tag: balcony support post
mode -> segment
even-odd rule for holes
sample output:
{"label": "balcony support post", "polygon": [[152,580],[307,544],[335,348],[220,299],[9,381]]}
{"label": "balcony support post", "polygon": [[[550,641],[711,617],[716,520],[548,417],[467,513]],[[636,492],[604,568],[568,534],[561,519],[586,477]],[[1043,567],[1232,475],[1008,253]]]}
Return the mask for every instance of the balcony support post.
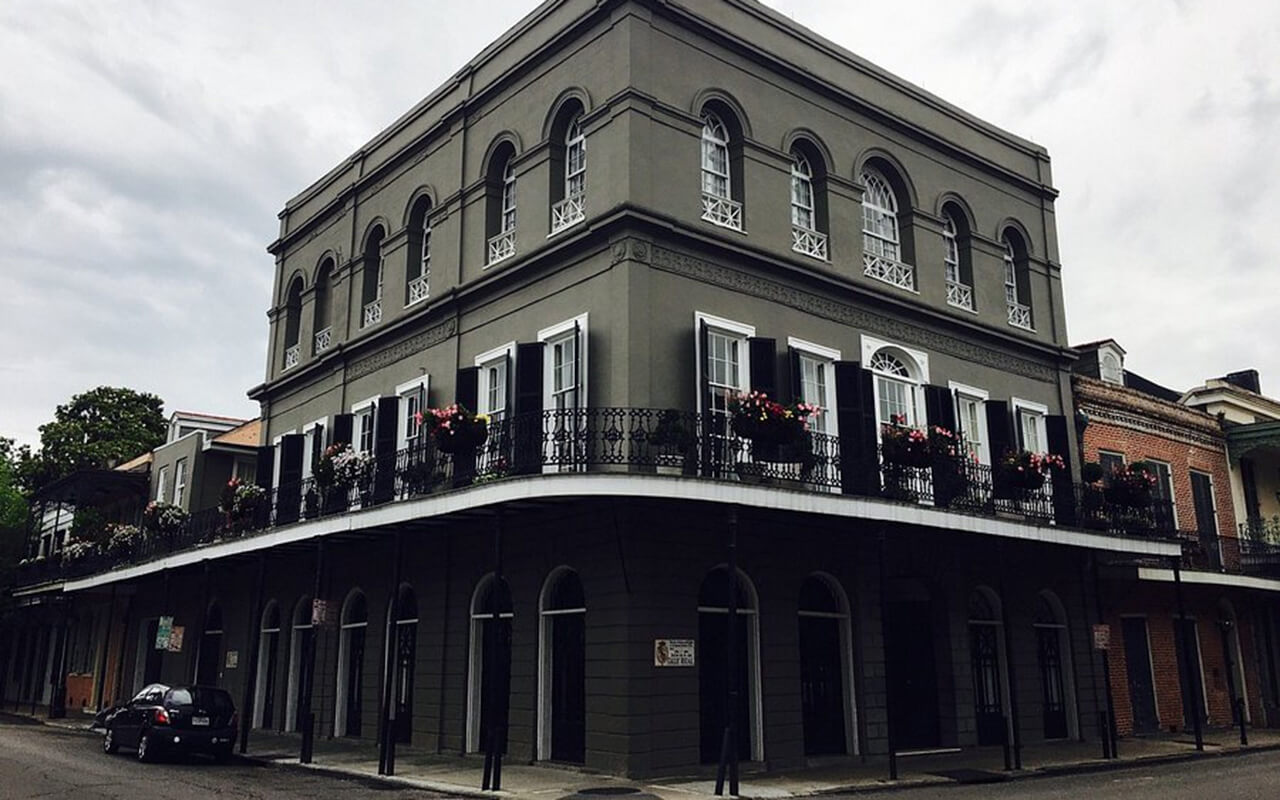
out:
{"label": "balcony support post", "polygon": [[[1101,650],[1101,655],[1105,696],[1105,710],[1104,727],[1099,733],[1104,749],[1103,757],[1107,759],[1118,759],[1116,723],[1108,650]],[[1097,553],[1089,555],[1094,591],[1095,610],[1099,624],[1105,624],[1104,605],[1099,574]]]}
{"label": "balcony support post", "polygon": [[117,702],[123,699],[122,692],[124,685],[123,676],[126,658],[126,643],[128,639],[128,631],[131,621],[134,602],[134,596],[130,595],[126,599],[125,611],[122,623],[122,641],[119,649],[115,674],[115,682],[113,694],[113,700]]}
{"label": "balcony support post", "polygon": [[[482,789],[488,791],[499,791],[501,787],[502,757],[506,742],[506,719],[496,714],[498,692],[497,679],[500,674],[510,675],[510,651],[507,650],[508,663],[504,667],[506,672],[499,672],[494,658],[485,659],[483,684],[484,698],[482,702],[483,725],[488,735],[483,743],[485,754]],[[501,619],[498,587],[503,583],[503,510],[499,506],[494,513],[494,588],[490,595],[490,622],[486,631],[486,645],[489,653],[496,656],[498,652],[498,626]]]}
{"label": "balcony support post", "polygon": [[95,679],[95,685],[94,697],[97,710],[101,711],[106,708],[104,695],[105,685],[105,678],[108,661],[108,653],[114,620],[117,589],[117,584],[112,582],[110,596],[101,651],[99,656]]}
{"label": "balcony support post", "polygon": [[895,782],[898,778],[898,770],[893,717],[891,681],[891,664],[887,644],[889,626],[888,621],[887,536],[883,525],[878,531],[878,586],[880,610],[881,638],[884,655],[883,669],[885,716],[885,724],[889,763],[889,778]]}
{"label": "balcony support post", "polygon": [[999,575],[998,585],[1000,598],[1002,627],[1005,640],[1007,683],[1009,692],[1013,758],[1013,765],[1016,770],[1022,770],[1022,746],[1015,665],[1015,653],[1012,626],[1008,617],[1008,596],[1005,577],[1007,569],[1004,541],[997,541],[997,555]]}
{"label": "balcony support post", "polygon": [[[313,696],[317,646],[320,632],[327,620],[316,621],[313,610],[311,635],[308,640],[303,659],[304,676],[300,704],[302,711],[302,725],[299,763],[308,764],[312,762],[315,730],[315,721],[313,709]],[[317,542],[315,570],[313,592],[313,609],[322,589],[322,576],[325,564],[325,541],[321,537]]]}
{"label": "balcony support post", "polygon": [[1191,719],[1195,741],[1196,751],[1203,751],[1204,747],[1201,715],[1203,704],[1200,698],[1200,688],[1197,681],[1193,680],[1193,665],[1184,604],[1181,576],[1181,557],[1170,559],[1173,569],[1177,615],[1177,623],[1181,631],[1180,641],[1181,669],[1189,687],[1193,707],[1186,715]]}
{"label": "balcony support post", "polygon": [[727,622],[725,673],[725,722],[715,787],[715,795],[723,796],[727,774],[729,784],[729,795],[739,796],[739,760],[737,734],[737,710],[739,693],[736,664],[737,636],[736,627],[738,592],[737,555],[737,508],[731,506],[728,514],[727,525],[728,542],[727,546],[729,581],[727,608]]}
{"label": "balcony support post", "polygon": [[242,700],[239,750],[241,754],[246,754],[255,711],[256,685],[260,652],[262,605],[264,592],[266,556],[264,551],[258,558],[258,572],[253,601],[251,623],[249,627],[250,637],[248,644],[248,668]]}
{"label": "balcony support post", "polygon": [[388,620],[385,632],[387,639],[384,650],[388,654],[384,667],[379,715],[379,763],[378,774],[394,776],[395,748],[396,732],[393,727],[392,710],[395,691],[396,665],[398,657],[399,618],[400,614],[399,599],[402,576],[401,567],[403,559],[403,535],[398,530],[395,536],[395,556],[393,560],[392,579],[388,603]]}

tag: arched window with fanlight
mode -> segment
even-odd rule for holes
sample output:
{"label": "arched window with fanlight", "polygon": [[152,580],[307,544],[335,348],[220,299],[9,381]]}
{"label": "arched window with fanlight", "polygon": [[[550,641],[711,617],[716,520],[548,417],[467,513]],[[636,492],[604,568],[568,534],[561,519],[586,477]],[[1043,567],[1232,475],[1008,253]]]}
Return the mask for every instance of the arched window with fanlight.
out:
{"label": "arched window with fanlight", "polygon": [[286,295],[285,312],[285,327],[283,369],[287,370],[296,366],[300,363],[301,353],[300,341],[301,327],[303,282],[302,277],[298,276],[291,281]]}
{"label": "arched window with fanlight", "polygon": [[702,112],[701,154],[702,219],[718,226],[741,231],[743,227],[742,217],[740,159],[741,141],[734,138],[734,134],[721,110],[707,108]]}
{"label": "arched window with fanlight", "polygon": [[381,225],[377,225],[367,235],[363,251],[362,283],[361,288],[362,306],[361,327],[368,327],[381,322],[383,315],[382,299],[384,270],[384,257],[382,251],[382,243],[385,236],[385,230]]}
{"label": "arched window with fanlight", "polygon": [[1075,713],[1073,673],[1070,668],[1071,654],[1065,609],[1058,596],[1046,590],[1037,595],[1033,624],[1037,645],[1037,660],[1041,689],[1043,734],[1046,739],[1064,739],[1072,737],[1078,724]]}
{"label": "arched window with fanlight", "polygon": [[514,256],[516,252],[517,194],[517,179],[514,166],[516,153],[514,145],[509,141],[503,141],[495,146],[490,156],[485,175],[486,185],[486,214],[485,221],[486,243],[486,265],[491,266]]}
{"label": "arched window with fanlight", "polygon": [[806,147],[807,143],[797,143],[791,150],[791,194],[792,251],[824,261],[828,258],[828,247],[826,229],[826,212],[823,182],[825,177],[821,158],[806,151],[814,148]]}
{"label": "arched window with fanlight", "polygon": [[334,736],[358,737],[362,734],[365,645],[368,622],[367,602],[364,593],[357,588],[350,592],[343,606],[340,619],[334,730]]}
{"label": "arched window with fanlight", "polygon": [[387,642],[391,649],[384,656],[392,659],[391,708],[391,727],[397,743],[410,744],[412,740],[413,722],[414,678],[416,667],[416,646],[419,615],[415,592],[409,584],[401,584],[395,597],[394,606],[388,604]]}
{"label": "arched window with fanlight", "polygon": [[801,585],[798,611],[801,700],[805,756],[849,755],[857,749],[852,746],[856,733],[851,681],[852,653],[849,604],[844,591],[833,577],[823,574],[812,574]]}
{"label": "arched window with fanlight", "polygon": [[223,617],[220,605],[214,601],[207,609],[204,622],[204,626],[198,646],[197,664],[194,680],[197,685],[217,686],[221,664],[223,629]]}
{"label": "arched window with fanlight", "polygon": [[943,228],[942,233],[944,249],[943,264],[946,287],[947,305],[969,311],[975,311],[972,271],[969,249],[969,227],[965,215],[958,210],[953,202],[943,208]]}
{"label": "arched window with fanlight", "polygon": [[914,268],[905,262],[903,243],[899,219],[900,204],[898,195],[888,176],[878,167],[867,165],[860,175],[863,185],[862,216],[864,275],[900,288],[914,290]]}
{"label": "arched window with fanlight", "polygon": [[301,700],[307,666],[304,662],[309,652],[310,643],[314,633],[312,622],[312,600],[310,596],[303,596],[295,605],[291,620],[290,653],[286,708],[286,715],[282,728],[286,731],[294,731],[301,730],[303,715]]}
{"label": "arched window with fanlight", "polygon": [[276,684],[278,668],[281,631],[281,618],[279,604],[273,599],[267,605],[262,615],[259,637],[259,649],[256,681],[253,724],[255,728],[268,729],[273,727],[276,717]]}
{"label": "arched window with fanlight", "polygon": [[586,729],[585,677],[586,661],[586,603],[582,583],[578,573],[567,567],[559,567],[547,579],[540,598],[540,633],[538,753],[540,759],[571,763],[583,763],[585,759]]}
{"label": "arched window with fanlight", "polygon": [[313,327],[314,336],[313,347],[314,354],[318,355],[329,349],[332,343],[331,308],[331,287],[334,263],[332,258],[325,258],[318,271],[315,287]]}
{"label": "arched window with fanlight", "polygon": [[926,423],[922,413],[921,386],[923,378],[919,366],[911,355],[896,348],[882,347],[874,352],[868,363],[868,369],[874,374],[874,389],[877,419],[881,426],[888,425],[914,427],[920,427]]}
{"label": "arched window with fanlight", "polygon": [[587,142],[582,125],[583,108],[577,100],[567,103],[552,129],[552,184],[551,233],[555,234],[585,220],[587,165]]}
{"label": "arched window with fanlight", "polygon": [[1005,741],[1008,723],[1004,713],[1005,704],[1003,636],[1003,621],[999,602],[994,593],[985,587],[979,587],[970,594],[968,605],[968,625],[975,722],[978,745],[1000,744]]}
{"label": "arched window with fanlight", "polygon": [[467,752],[486,751],[488,745],[493,744],[499,752],[505,752],[510,695],[512,628],[514,613],[510,588],[506,580],[491,573],[480,581],[473,596],[470,611],[471,625],[467,714]]}
{"label": "arched window with fanlight", "polygon": [[430,295],[431,277],[431,232],[429,216],[431,209],[431,199],[424,195],[415,202],[410,212],[408,224],[408,260],[406,267],[405,305],[410,306],[428,299]]}
{"label": "arched window with fanlight", "polygon": [[[731,582],[728,567],[720,566],[707,573],[698,592],[698,620],[697,660],[700,706],[700,755],[702,763],[714,763],[719,759],[724,732],[731,707],[735,718],[736,743],[739,759],[763,761],[761,697],[760,692],[758,602],[754,586],[741,570]],[[729,639],[733,635],[734,669],[731,675],[728,668]],[[730,596],[735,606],[732,625],[729,616]],[[726,686],[733,692],[733,705],[728,705]]]}
{"label": "arched window with fanlight", "polygon": [[1008,313],[1008,325],[1025,330],[1035,330],[1030,295],[1027,248],[1022,238],[1016,231],[1009,229],[1002,236],[1005,295]]}

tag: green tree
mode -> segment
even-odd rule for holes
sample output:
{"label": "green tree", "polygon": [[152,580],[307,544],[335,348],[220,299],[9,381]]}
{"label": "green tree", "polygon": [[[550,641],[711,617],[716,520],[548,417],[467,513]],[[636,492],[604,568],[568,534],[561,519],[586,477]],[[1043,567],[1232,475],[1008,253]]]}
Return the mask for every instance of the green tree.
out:
{"label": "green tree", "polygon": [[40,426],[41,447],[38,453],[24,452],[19,454],[18,475],[25,489],[33,492],[54,481],[79,469],[109,467],[137,456],[162,444],[166,436],[167,425],[162,412],[163,402],[158,396],[126,388],[100,387],[74,396],[65,404],[56,407],[53,421]]}
{"label": "green tree", "polygon": [[27,500],[18,483],[17,474],[18,462],[24,450],[18,448],[12,439],[0,437],[0,594],[3,594],[3,587],[11,585],[13,568],[22,555],[28,509]]}

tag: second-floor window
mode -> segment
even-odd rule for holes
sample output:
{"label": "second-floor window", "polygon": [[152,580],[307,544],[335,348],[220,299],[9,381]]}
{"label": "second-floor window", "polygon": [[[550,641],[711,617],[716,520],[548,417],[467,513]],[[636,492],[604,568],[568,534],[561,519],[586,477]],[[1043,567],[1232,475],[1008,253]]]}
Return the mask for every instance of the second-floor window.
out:
{"label": "second-floor window", "polygon": [[173,504],[178,506],[182,506],[185,496],[185,492],[187,479],[186,468],[186,459],[179,459],[175,465],[174,491]]}
{"label": "second-floor window", "polygon": [[969,456],[982,464],[991,464],[987,440],[986,399],[978,390],[963,388],[955,388],[957,426],[966,446]]}
{"label": "second-floor window", "polygon": [[423,443],[422,426],[418,420],[418,414],[426,412],[428,387],[427,379],[423,378],[397,387],[397,394],[399,398],[400,419],[398,426],[398,449],[414,448]]}
{"label": "second-floor window", "polygon": [[922,423],[919,407],[919,384],[912,370],[901,357],[882,348],[873,355],[868,366],[875,375],[875,387],[877,418],[881,425],[904,425],[910,427],[919,427]]}
{"label": "second-floor window", "polygon": [[865,189],[862,205],[863,215],[863,248],[865,253],[894,261],[901,261],[901,251],[897,216],[898,212],[896,197],[886,178],[878,171],[868,168],[863,172],[862,179]]}
{"label": "second-floor window", "polygon": [[500,233],[504,234],[514,232],[517,218],[516,195],[516,178],[512,162],[508,161],[505,167],[503,175],[501,217]]}
{"label": "second-floor window", "polygon": [[411,210],[409,218],[409,236],[410,246],[406,274],[405,305],[408,306],[428,299],[430,291],[431,237],[430,223],[428,217],[430,210],[430,197],[423,196],[416,201]]}
{"label": "second-floor window", "polygon": [[716,114],[707,111],[703,116],[701,169],[702,173],[702,191],[713,198],[724,199],[731,199],[731,184],[728,131],[724,124]]}
{"label": "second-floor window", "polygon": [[1020,236],[1010,230],[1002,236],[1004,271],[1004,283],[1009,325],[1026,330],[1034,330],[1031,304],[1029,296],[1029,280],[1026,249]]}
{"label": "second-floor window", "polygon": [[796,227],[809,231],[816,230],[813,178],[813,170],[807,158],[801,152],[793,151],[792,156],[791,181],[791,210],[792,224]]}
{"label": "second-floor window", "polygon": [[372,453],[374,448],[375,426],[375,406],[369,405],[357,411],[355,423],[356,427],[357,451],[366,454]]}
{"label": "second-floor window", "polygon": [[516,252],[517,200],[517,179],[514,167],[516,152],[511,142],[502,142],[496,145],[486,169],[485,264],[491,266],[514,256]]}
{"label": "second-floor window", "polygon": [[156,493],[155,500],[158,502],[164,502],[166,496],[168,476],[168,467],[162,467],[158,472]]}
{"label": "second-floor window", "polygon": [[385,233],[381,225],[376,225],[367,236],[363,252],[362,293],[362,310],[361,327],[367,327],[381,322],[383,315],[382,303],[384,268],[384,260],[382,252],[382,243]]}
{"label": "second-floor window", "polygon": [[586,140],[581,127],[581,116],[574,118],[569,127],[566,137],[565,196],[570,198],[580,196],[585,192],[586,162]]}
{"label": "second-floor window", "polygon": [[487,414],[493,424],[501,421],[507,416],[509,391],[508,374],[509,354],[505,352],[499,356],[485,361],[479,365],[480,373],[479,378],[480,384],[479,413]]}
{"label": "second-floor window", "polygon": [[558,411],[577,408],[579,381],[577,345],[578,341],[576,328],[550,341],[546,345],[549,349],[551,372],[551,381],[550,390],[552,403],[551,408]]}

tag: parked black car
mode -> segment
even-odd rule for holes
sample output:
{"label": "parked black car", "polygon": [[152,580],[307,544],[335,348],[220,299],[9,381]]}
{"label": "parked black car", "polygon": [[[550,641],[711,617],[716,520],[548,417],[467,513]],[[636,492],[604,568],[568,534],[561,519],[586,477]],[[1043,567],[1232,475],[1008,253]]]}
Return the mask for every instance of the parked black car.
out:
{"label": "parked black car", "polygon": [[104,736],[102,745],[105,753],[113,754],[121,747],[134,747],[139,761],[149,761],[166,753],[202,753],[210,755],[220,763],[230,758],[237,734],[237,716],[231,696],[224,689],[201,686],[172,687],[161,684],[152,684],[145,687],[125,705],[109,709],[103,717]]}

